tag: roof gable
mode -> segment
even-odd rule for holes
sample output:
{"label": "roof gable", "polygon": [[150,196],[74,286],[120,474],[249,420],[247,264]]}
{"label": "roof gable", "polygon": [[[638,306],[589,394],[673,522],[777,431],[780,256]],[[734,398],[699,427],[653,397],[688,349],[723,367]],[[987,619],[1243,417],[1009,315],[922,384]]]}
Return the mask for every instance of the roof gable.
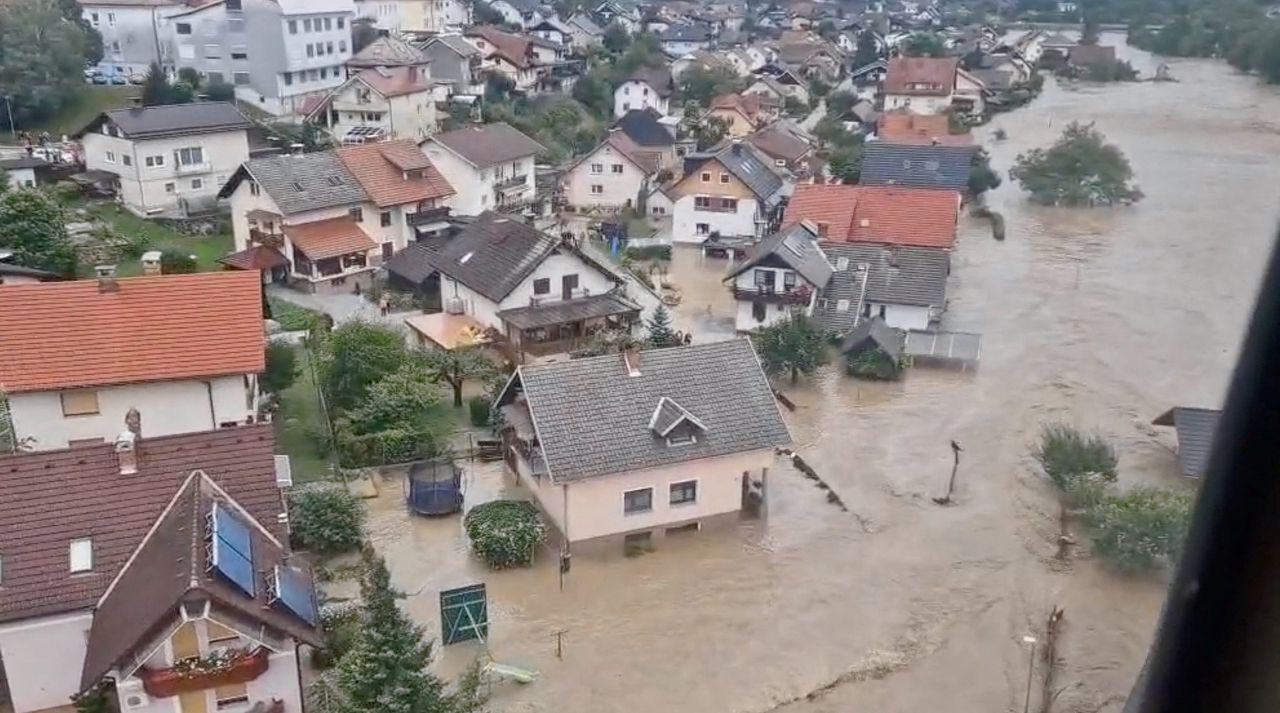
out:
{"label": "roof gable", "polygon": [[368,199],[368,195],[339,158],[335,150],[302,154],[291,154],[252,159],[244,164],[220,191],[219,197],[228,198],[245,178],[255,180],[272,199],[283,214],[288,215],[327,208],[356,205]]}
{"label": "roof gable", "polygon": [[498,164],[535,156],[545,150],[542,145],[505,122],[469,126],[429,137],[426,142],[438,144],[480,170]]}
{"label": "roof gable", "polygon": [[430,261],[438,271],[496,303],[505,298],[560,244],[560,240],[538,230],[514,217],[490,211],[480,215],[456,237],[447,243]]}
{"label": "roof gable", "polygon": [[673,146],[675,142],[675,138],[670,131],[659,121],[660,115],[650,107],[643,110],[631,110],[626,113],[614,123],[614,127],[621,129],[633,142],[640,146],[662,148]]}
{"label": "roof gable", "polygon": [[102,113],[77,133],[75,137],[81,137],[90,132],[98,130],[104,123],[109,122],[116,127],[126,139],[137,140],[174,136],[248,130],[253,124],[230,102],[200,102],[193,103],[116,109]]}
{"label": "roof gable", "polygon": [[337,149],[339,158],[374,203],[380,207],[417,203],[454,195],[455,190],[430,161],[415,142],[410,138],[357,146],[348,146]]}
{"label": "roof gable", "polygon": [[816,242],[818,235],[806,222],[787,226],[767,237],[755,246],[750,258],[732,270],[726,279],[730,279],[760,264],[767,258],[774,258],[799,274],[811,285],[820,288],[826,285],[832,276],[832,268],[826,256]]}

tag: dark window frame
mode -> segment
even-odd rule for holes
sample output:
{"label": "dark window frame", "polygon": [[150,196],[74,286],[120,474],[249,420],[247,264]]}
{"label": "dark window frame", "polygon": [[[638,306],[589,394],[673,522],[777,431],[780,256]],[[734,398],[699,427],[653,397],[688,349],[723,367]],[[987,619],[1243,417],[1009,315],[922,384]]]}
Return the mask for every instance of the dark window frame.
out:
{"label": "dark window frame", "polygon": [[[651,485],[646,487],[625,491],[623,492],[623,509],[624,515],[634,515],[648,513],[653,511],[653,493],[654,489]],[[633,496],[638,496],[645,493],[647,499],[642,507],[633,504]]]}

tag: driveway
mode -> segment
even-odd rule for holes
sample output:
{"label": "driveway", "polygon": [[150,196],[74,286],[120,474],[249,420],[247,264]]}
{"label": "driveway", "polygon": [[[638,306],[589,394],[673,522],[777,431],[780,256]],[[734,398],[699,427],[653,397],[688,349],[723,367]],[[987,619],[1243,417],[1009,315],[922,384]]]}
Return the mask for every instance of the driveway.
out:
{"label": "driveway", "polygon": [[324,294],[310,294],[275,285],[268,285],[267,290],[268,296],[309,309],[325,313],[332,317],[336,325],[355,320],[384,323],[397,329],[404,329],[404,317],[417,313],[413,311],[393,312],[386,316],[382,316],[377,306],[363,297],[348,293]]}

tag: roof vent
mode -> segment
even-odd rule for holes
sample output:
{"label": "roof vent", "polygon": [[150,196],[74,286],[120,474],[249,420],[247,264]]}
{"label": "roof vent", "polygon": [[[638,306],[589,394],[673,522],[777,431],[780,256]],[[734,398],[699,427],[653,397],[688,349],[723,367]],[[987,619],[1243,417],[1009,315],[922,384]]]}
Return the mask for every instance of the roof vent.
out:
{"label": "roof vent", "polygon": [[118,435],[115,441],[114,448],[121,475],[137,474],[136,434],[128,429]]}
{"label": "roof vent", "polygon": [[95,267],[95,276],[97,277],[99,292],[103,294],[118,292],[120,288],[116,276],[116,266],[112,264],[110,265],[99,265]]}
{"label": "roof vent", "polygon": [[630,346],[622,351],[623,362],[630,377],[637,377],[643,375],[640,370],[641,356],[641,350],[636,346]]}

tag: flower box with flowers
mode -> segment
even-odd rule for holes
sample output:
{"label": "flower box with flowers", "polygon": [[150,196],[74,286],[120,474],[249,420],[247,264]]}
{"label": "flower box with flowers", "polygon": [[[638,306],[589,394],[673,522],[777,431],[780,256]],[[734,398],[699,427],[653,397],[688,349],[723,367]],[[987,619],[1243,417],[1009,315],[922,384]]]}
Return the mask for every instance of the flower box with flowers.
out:
{"label": "flower box with flowers", "polygon": [[209,689],[218,686],[245,683],[256,679],[266,671],[269,665],[268,650],[260,647],[254,650],[232,649],[217,651],[207,655],[183,659],[166,668],[144,668],[139,671],[139,675],[148,694],[155,697],[171,697],[187,692]]}

